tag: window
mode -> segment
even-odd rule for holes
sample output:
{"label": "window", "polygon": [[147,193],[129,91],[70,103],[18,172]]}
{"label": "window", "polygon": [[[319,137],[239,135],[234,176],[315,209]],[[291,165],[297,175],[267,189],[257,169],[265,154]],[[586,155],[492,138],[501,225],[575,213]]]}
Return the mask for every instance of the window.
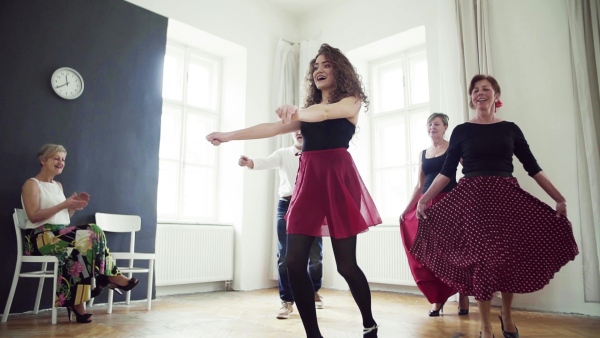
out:
{"label": "window", "polygon": [[208,221],[216,219],[216,205],[215,205],[217,173],[215,148],[203,139],[209,133],[216,130],[219,122],[220,74],[221,63],[219,59],[189,47],[168,41],[164,63],[163,88],[163,108],[161,122],[161,130],[157,211],[159,221]]}
{"label": "window", "polygon": [[426,120],[429,115],[429,92],[427,60],[424,48],[404,52],[385,59],[370,62],[373,109],[371,114],[374,197],[384,223],[397,223],[399,215],[408,202],[418,179],[420,151],[426,148],[430,143],[426,130]]}

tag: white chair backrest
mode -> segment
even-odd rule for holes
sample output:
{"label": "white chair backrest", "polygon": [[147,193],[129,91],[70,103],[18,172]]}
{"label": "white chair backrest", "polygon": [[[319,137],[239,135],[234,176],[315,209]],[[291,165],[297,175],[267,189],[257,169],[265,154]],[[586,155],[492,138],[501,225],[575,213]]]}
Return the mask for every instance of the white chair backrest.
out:
{"label": "white chair backrest", "polygon": [[[141,217],[137,215],[126,215],[102,213],[98,212],[95,215],[96,224],[105,232],[118,232],[123,233],[130,232],[130,245],[129,252],[135,252],[135,233],[141,229]],[[130,266],[133,266],[133,260],[130,260]]]}
{"label": "white chair backrest", "polygon": [[101,227],[104,231],[113,232],[138,232],[141,228],[141,217],[137,215],[128,215],[112,214],[96,212],[95,216],[95,220],[97,225]]}
{"label": "white chair backrest", "polygon": [[26,221],[25,222],[26,217],[23,209],[14,208],[13,218],[17,242],[17,252],[19,256],[21,256],[23,252],[22,238],[21,229],[24,225]]}

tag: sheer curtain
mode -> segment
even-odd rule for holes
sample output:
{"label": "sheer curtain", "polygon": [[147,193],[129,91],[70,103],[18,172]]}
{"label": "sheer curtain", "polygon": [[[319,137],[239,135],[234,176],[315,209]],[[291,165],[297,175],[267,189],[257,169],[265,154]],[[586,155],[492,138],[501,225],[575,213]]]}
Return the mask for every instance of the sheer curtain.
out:
{"label": "sheer curtain", "polygon": [[[276,117],[275,112],[276,108],[284,104],[298,105],[299,100],[298,60],[299,48],[298,44],[294,44],[282,39],[279,39],[274,60],[274,65],[272,87],[272,102],[271,106],[273,111],[273,116]],[[292,138],[288,135],[281,135],[277,137],[276,145],[276,149],[283,147],[292,145]]]}
{"label": "sheer curtain", "polygon": [[600,302],[600,163],[599,146],[600,118],[600,84],[598,76],[598,66],[600,66],[600,0],[576,1],[567,1],[568,17],[571,45],[571,54],[573,78],[573,86],[576,108],[575,112],[577,133],[577,156],[579,196],[582,240],[582,252],[584,272],[584,289],[586,302]]}
{"label": "sheer curtain", "polygon": [[440,69],[439,77],[440,107],[440,111],[446,114],[450,117],[450,128],[464,122],[468,119],[468,108],[466,98],[465,72],[462,68],[463,63],[462,54],[462,44],[459,38],[457,6],[454,1],[440,1],[438,8],[437,22],[439,26],[438,33]]}
{"label": "sheer curtain", "polygon": [[305,82],[305,78],[307,74],[309,65],[311,60],[315,58],[317,51],[318,53],[319,46],[316,40],[312,39],[303,40],[300,44],[299,53],[299,65],[298,69],[299,75],[299,106],[304,106],[306,88],[304,88]]}
{"label": "sheer curtain", "polygon": [[490,46],[488,8],[488,0],[455,0],[456,28],[458,35],[458,41],[460,57],[460,81],[463,94],[463,101],[462,110],[465,122],[474,116],[474,112],[470,111],[468,104],[469,100],[467,90],[468,83],[473,76],[477,74],[493,74]]}

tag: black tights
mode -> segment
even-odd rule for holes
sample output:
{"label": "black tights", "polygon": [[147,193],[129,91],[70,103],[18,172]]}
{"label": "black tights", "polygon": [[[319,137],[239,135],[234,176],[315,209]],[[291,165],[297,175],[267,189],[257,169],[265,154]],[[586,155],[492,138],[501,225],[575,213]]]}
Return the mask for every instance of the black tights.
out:
{"label": "black tights", "polygon": [[[318,326],[315,305],[315,298],[313,285],[307,270],[307,264],[311,247],[315,237],[289,234],[287,238],[288,243],[286,258],[289,278],[295,302],[299,312],[308,338],[320,338],[321,334]],[[371,296],[369,284],[364,274],[357,264],[356,259],[356,236],[342,239],[331,238],[332,245],[337,265],[337,271],[344,277],[357,304],[361,313],[364,327],[369,328],[376,324],[372,315],[371,306]]]}

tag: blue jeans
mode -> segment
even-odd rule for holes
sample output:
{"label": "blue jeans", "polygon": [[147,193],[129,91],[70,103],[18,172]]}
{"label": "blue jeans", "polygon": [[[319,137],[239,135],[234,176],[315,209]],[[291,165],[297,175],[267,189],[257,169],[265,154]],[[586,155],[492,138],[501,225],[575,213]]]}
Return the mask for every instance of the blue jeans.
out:
{"label": "blue jeans", "polygon": [[[277,216],[278,251],[278,280],[280,297],[282,301],[289,302],[294,302],[294,300],[289,281],[286,262],[287,242],[286,221],[284,217],[286,215],[290,202],[284,199],[280,199],[278,203]],[[321,288],[322,282],[322,261],[323,257],[322,250],[322,237],[316,237],[310,251],[308,265],[308,271],[312,281],[315,293]]]}

